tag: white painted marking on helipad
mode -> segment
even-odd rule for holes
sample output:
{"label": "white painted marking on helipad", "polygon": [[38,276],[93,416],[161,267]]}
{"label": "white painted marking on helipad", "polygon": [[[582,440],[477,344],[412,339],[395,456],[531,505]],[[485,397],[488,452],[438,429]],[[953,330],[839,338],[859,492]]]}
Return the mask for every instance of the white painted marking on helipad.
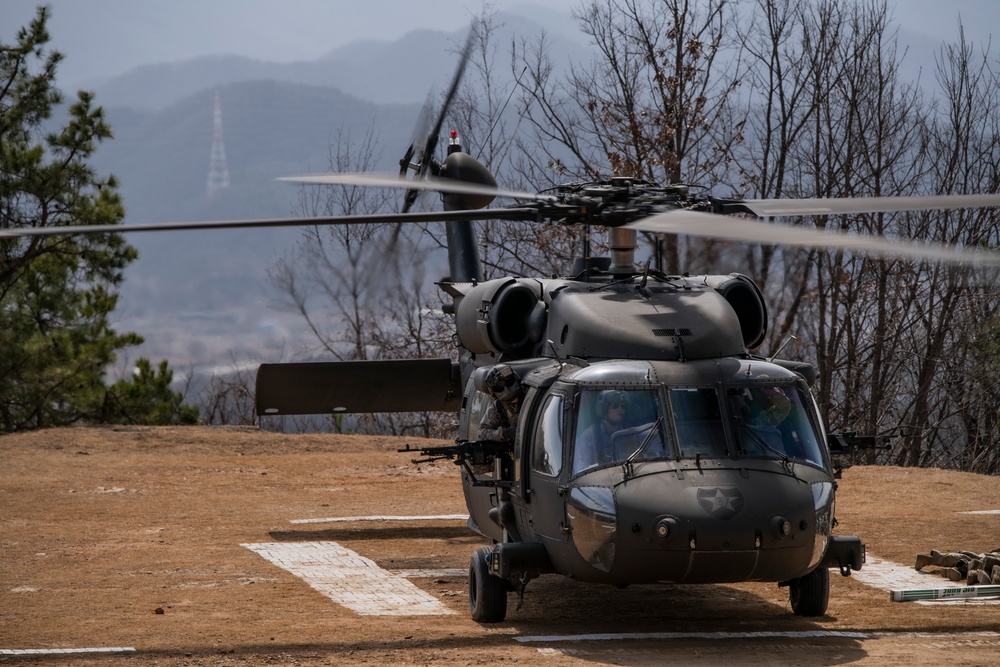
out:
{"label": "white painted marking on helipad", "polygon": [[1000,509],[995,509],[993,510],[985,510],[971,511],[957,512],[961,514],[976,515],[1000,515]]}
{"label": "white painted marking on helipad", "polygon": [[298,543],[263,543],[242,545],[274,564],[300,577],[313,588],[339,604],[361,615],[393,616],[448,615],[456,613],[443,605],[440,601],[402,577],[394,575],[378,566],[375,562],[331,541]]}
{"label": "white painted marking on helipad", "polygon": [[790,632],[674,632],[602,633],[571,635],[528,636],[514,636],[515,641],[523,643],[554,643],[584,641],[658,640],[701,639],[711,639],[715,640],[728,639],[785,638],[836,638],[865,639],[869,637],[866,633],[845,631],[806,631]]}
{"label": "white painted marking on helipad", "polygon": [[433,515],[411,516],[376,515],[374,516],[334,517],[326,518],[298,519],[289,521],[293,524],[300,524],[344,522],[387,521],[431,521],[435,520],[448,521],[453,521],[457,520],[466,521],[469,519],[469,515]]}
{"label": "white painted marking on helipad", "polygon": [[39,656],[54,655],[77,654],[87,654],[98,653],[102,654],[135,652],[137,649],[130,647],[109,647],[107,648],[79,648],[57,649],[0,649],[0,655],[7,656]]}
{"label": "white painted marking on helipad", "polygon": [[[548,643],[638,640],[679,640],[694,639],[703,640],[748,639],[815,639],[820,638],[869,640],[870,639],[893,638],[932,639],[943,638],[953,639],[957,636],[952,633],[901,632],[880,632],[826,631],[727,632],[664,632],[642,633],[606,633],[571,635],[529,636],[514,636],[515,641],[523,643]],[[978,637],[993,638],[1000,637],[1000,633],[987,631],[972,633],[961,633],[963,638]]]}
{"label": "white painted marking on helipad", "polygon": [[[962,582],[951,582],[940,575],[929,571],[922,571],[873,556],[869,553],[862,569],[852,572],[851,576],[861,583],[871,587],[889,591],[901,589],[942,588],[959,588],[967,586]],[[967,599],[919,600],[916,604],[933,605],[1000,605],[1000,598],[971,598]]]}

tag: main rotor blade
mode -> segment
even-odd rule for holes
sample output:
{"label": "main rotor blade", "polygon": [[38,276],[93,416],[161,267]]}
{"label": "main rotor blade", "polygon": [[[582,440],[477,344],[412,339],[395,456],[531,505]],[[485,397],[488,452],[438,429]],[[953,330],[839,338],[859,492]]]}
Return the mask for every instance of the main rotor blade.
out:
{"label": "main rotor blade", "polygon": [[330,174],[283,177],[277,180],[303,184],[329,184],[359,186],[371,186],[457,193],[553,202],[557,201],[556,197],[534,193],[504,190],[489,186],[450,179],[427,176],[419,179],[404,180],[390,173],[332,173]]}
{"label": "main rotor blade", "polygon": [[427,173],[429,162],[433,159],[440,132],[449,108],[458,89],[472,49],[476,35],[476,27],[475,22],[470,30],[465,44],[461,52],[458,67],[453,77],[435,122],[428,137],[421,160],[421,176]]}
{"label": "main rotor blade", "polygon": [[1000,194],[981,194],[979,195],[957,195],[849,198],[774,199],[742,200],[738,202],[758,216],[769,217],[788,215],[815,215],[861,213],[870,213],[946,209],[1000,207]]}
{"label": "main rotor blade", "polygon": [[422,152],[426,144],[433,111],[433,92],[431,92],[425,101],[415,123],[406,157],[400,163],[402,177],[412,166],[416,167],[421,161],[423,156]]}
{"label": "main rotor blade", "polygon": [[985,250],[959,248],[937,244],[923,244],[911,241],[874,236],[863,236],[843,232],[793,226],[702,212],[679,209],[654,215],[625,225],[624,227],[648,232],[678,234],[752,243],[848,250],[882,256],[935,260],[959,264],[970,264],[1000,267],[1000,253]]}
{"label": "main rotor blade", "polygon": [[91,225],[4,229],[0,229],[0,238],[36,237],[102,233],[123,233],[192,230],[290,227],[383,223],[413,223],[484,220],[491,219],[516,220],[531,220],[537,218],[537,210],[528,208],[498,208],[491,209],[438,212],[424,212],[339,216],[259,219],[255,220],[239,220],[153,223],[128,225]]}
{"label": "main rotor blade", "polygon": [[[417,157],[417,177],[422,178],[431,173],[431,165],[435,163],[435,152],[439,137],[447,112],[456,93],[464,72],[476,35],[475,24],[473,24],[463,49],[460,55],[459,64],[434,123],[425,139],[420,153]],[[415,203],[420,192],[419,189],[409,188],[404,197],[403,212],[408,212]],[[405,169],[400,171],[405,174]]]}

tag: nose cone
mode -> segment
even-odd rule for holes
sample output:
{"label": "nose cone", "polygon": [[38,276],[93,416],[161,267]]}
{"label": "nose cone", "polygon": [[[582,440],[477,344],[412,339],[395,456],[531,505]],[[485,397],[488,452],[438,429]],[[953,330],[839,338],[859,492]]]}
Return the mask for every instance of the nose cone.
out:
{"label": "nose cone", "polygon": [[809,571],[813,559],[817,525],[817,513],[810,483],[793,476],[776,464],[773,469],[665,472],[635,477],[616,486],[618,547],[612,573],[617,578],[631,577],[634,583],[660,581],[695,583],[718,583],[751,580],[782,581],[798,577]]}

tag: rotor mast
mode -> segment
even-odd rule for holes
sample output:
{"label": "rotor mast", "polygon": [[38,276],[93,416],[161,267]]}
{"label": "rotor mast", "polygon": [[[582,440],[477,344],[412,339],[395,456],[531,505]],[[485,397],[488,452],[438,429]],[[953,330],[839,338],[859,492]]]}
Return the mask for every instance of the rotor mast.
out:
{"label": "rotor mast", "polygon": [[[478,241],[472,221],[449,221],[445,223],[448,255],[450,282],[461,283],[481,282],[483,278],[482,267],[478,249]],[[457,131],[451,131],[447,152],[448,156],[462,151]],[[456,202],[449,198],[443,197],[445,211],[462,209],[460,202]]]}
{"label": "rotor mast", "polygon": [[609,271],[613,274],[635,274],[635,250],[637,246],[637,230],[621,227],[614,227],[609,230],[609,248],[611,255],[611,265]]}

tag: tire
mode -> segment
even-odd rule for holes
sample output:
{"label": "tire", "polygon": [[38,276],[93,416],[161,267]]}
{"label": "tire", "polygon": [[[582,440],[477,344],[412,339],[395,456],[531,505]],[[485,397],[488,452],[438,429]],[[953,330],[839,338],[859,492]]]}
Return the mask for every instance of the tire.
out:
{"label": "tire", "polygon": [[493,623],[502,622],[505,618],[507,610],[507,582],[489,572],[488,558],[491,552],[491,548],[483,547],[473,553],[470,563],[469,572],[469,592],[470,612],[473,620],[483,623]]}
{"label": "tire", "polygon": [[819,567],[808,574],[791,582],[789,586],[789,593],[792,610],[794,614],[806,617],[816,617],[825,615],[828,606],[830,585],[829,572],[827,568]]}

